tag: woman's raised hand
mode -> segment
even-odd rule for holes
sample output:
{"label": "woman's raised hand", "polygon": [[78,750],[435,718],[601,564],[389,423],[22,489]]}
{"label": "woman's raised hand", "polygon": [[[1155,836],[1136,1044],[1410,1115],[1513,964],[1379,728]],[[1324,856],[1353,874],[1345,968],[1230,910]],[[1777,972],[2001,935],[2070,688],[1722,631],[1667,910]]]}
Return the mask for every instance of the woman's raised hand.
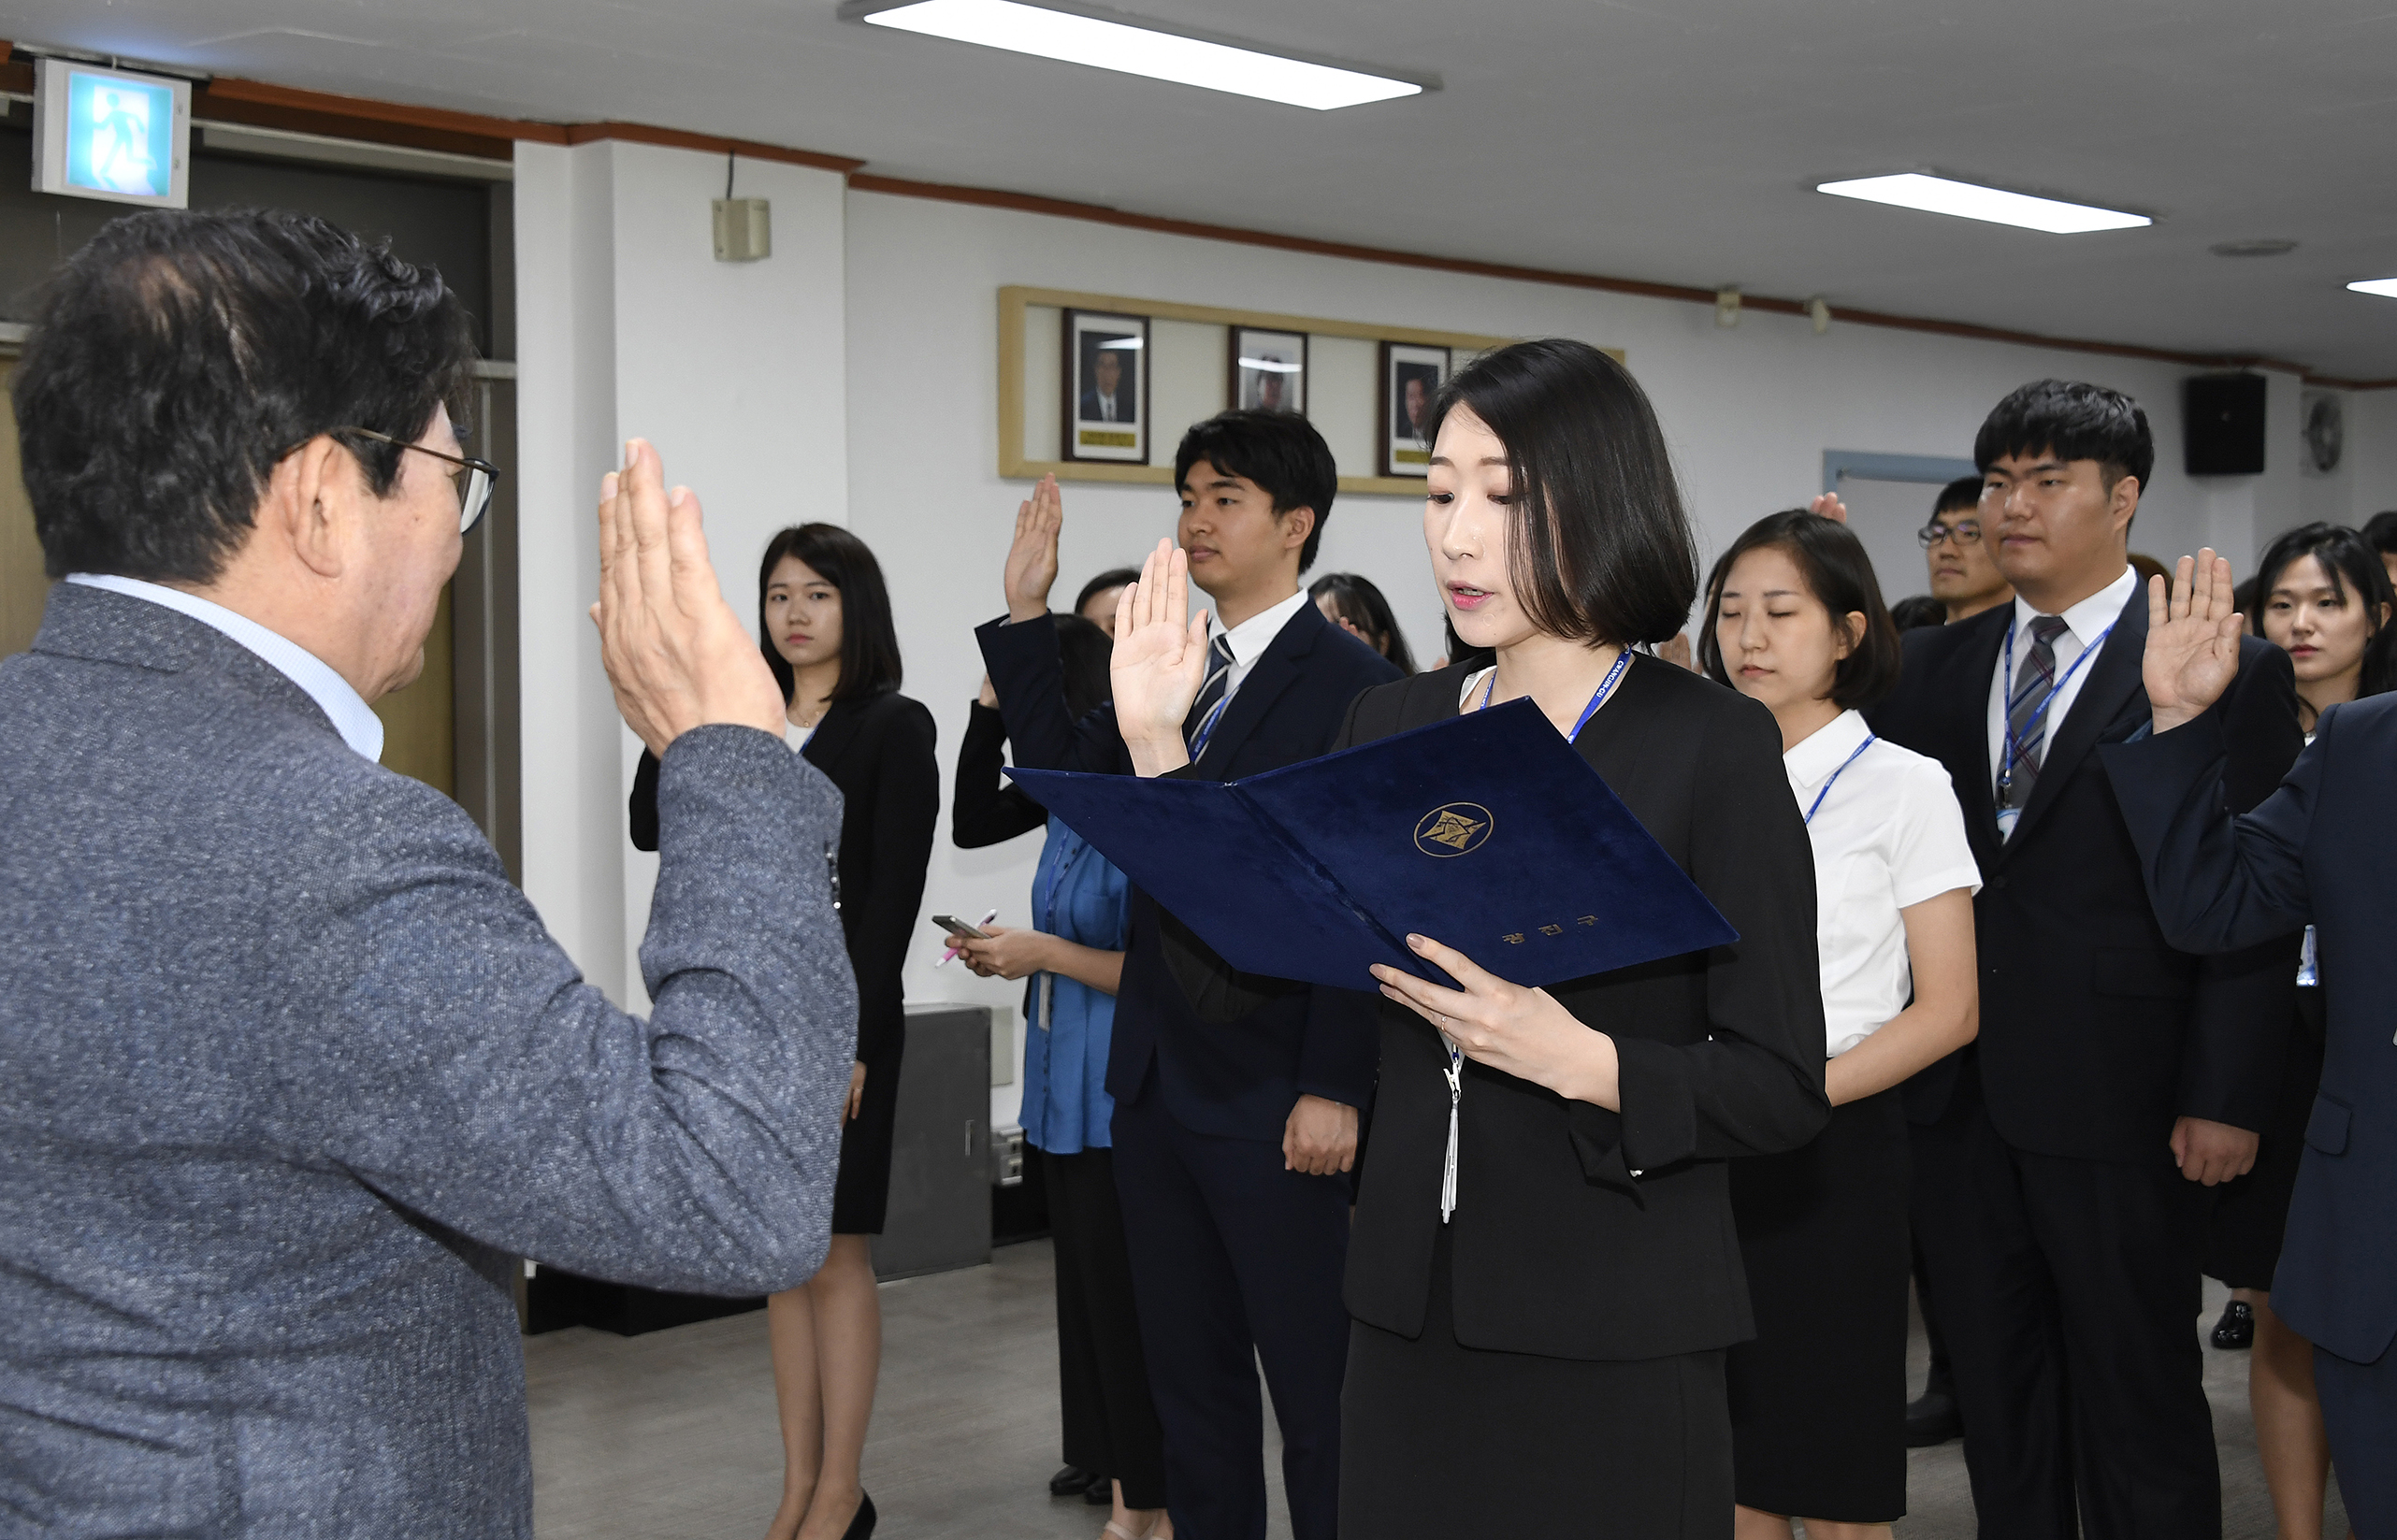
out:
{"label": "woman's raised hand", "polygon": [[1019,504],[1015,533],[1004,568],[1003,580],[1011,623],[1038,618],[1047,612],[1047,597],[1059,573],[1059,546],[1062,522],[1061,495],[1053,475],[1044,477],[1034,487],[1032,497]]}
{"label": "woman's raised hand", "polygon": [[1183,734],[1183,724],[1204,684],[1209,650],[1207,614],[1190,612],[1187,555],[1166,540],[1145,559],[1140,579],[1119,595],[1111,669],[1117,722],[1140,776],[1159,775],[1190,763]]}

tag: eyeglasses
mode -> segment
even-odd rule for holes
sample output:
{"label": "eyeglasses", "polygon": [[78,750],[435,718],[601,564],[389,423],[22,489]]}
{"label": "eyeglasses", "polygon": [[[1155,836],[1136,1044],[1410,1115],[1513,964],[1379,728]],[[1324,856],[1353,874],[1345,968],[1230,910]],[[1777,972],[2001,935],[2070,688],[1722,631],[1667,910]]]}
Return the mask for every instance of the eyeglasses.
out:
{"label": "eyeglasses", "polygon": [[1978,543],[1982,536],[1982,525],[1978,520],[1959,520],[1951,525],[1944,525],[1935,520],[1917,532],[1918,542],[1927,550],[1935,547],[1943,540],[1952,540],[1959,546]]}
{"label": "eyeglasses", "polygon": [[483,459],[453,455],[376,431],[355,426],[343,426],[326,430],[335,434],[351,434],[427,454],[455,467],[449,474],[459,496],[460,513],[459,531],[462,536],[471,531],[487,510],[499,470],[495,465]]}

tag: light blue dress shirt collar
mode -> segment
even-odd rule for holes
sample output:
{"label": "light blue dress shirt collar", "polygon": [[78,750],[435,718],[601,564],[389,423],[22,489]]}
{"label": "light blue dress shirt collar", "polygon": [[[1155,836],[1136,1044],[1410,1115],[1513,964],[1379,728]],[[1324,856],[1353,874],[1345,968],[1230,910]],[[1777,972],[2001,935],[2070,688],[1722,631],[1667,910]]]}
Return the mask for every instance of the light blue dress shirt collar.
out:
{"label": "light blue dress shirt collar", "polygon": [[212,627],[260,657],[312,698],[319,706],[350,748],[369,761],[379,762],[384,741],[384,726],[369,706],[334,669],[290,640],[225,607],[180,590],[117,575],[79,573],[66,576],[65,582],[125,595],[166,607]]}

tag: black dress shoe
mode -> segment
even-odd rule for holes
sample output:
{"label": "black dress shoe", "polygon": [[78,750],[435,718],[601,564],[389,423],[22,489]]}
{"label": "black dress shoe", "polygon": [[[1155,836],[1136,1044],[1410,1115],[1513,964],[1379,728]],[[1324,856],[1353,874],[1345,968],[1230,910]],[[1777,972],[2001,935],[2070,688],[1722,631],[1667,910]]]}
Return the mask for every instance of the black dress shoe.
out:
{"label": "black dress shoe", "polygon": [[1954,1395],[1942,1389],[1932,1389],[1907,1405],[1905,1417],[1905,1442],[1908,1448],[1927,1447],[1945,1443],[1961,1435],[1964,1430]]}
{"label": "black dress shoe", "polygon": [[1083,1499],[1088,1505],[1113,1507],[1113,1481],[1105,1475],[1096,1475],[1083,1493]]}
{"label": "black dress shoe", "polygon": [[1048,1490],[1053,1497],[1065,1497],[1080,1494],[1088,1490],[1098,1478],[1096,1474],[1069,1463],[1057,1472],[1048,1481]]}
{"label": "black dress shoe", "polygon": [[877,1514],[870,1496],[862,1493],[860,1504],[850,1524],[844,1533],[843,1540],[870,1540],[877,1524]]}
{"label": "black dress shoe", "polygon": [[2255,1328],[2254,1314],[2251,1306],[2245,1302],[2231,1299],[2210,1333],[2210,1342],[2217,1349],[2232,1350],[2247,1349],[2252,1346]]}

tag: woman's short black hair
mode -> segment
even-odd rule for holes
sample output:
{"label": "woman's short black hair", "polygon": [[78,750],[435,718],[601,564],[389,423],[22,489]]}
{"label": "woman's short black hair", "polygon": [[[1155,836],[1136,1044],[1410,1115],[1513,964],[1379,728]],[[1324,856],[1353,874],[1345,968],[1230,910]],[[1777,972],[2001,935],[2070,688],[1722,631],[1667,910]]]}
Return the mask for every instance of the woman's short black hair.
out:
{"label": "woman's short black hair", "polygon": [[1245,409],[1227,410],[1191,426],[1176,450],[1174,483],[1177,490],[1186,486],[1191,467],[1204,459],[1224,472],[1249,480],[1269,496],[1277,518],[1303,506],[1313,510],[1313,524],[1300,554],[1299,572],[1304,573],[1314,564],[1337,489],[1337,464],[1321,436],[1306,418],[1288,411]]}
{"label": "woman's short black hair", "polygon": [[1379,587],[1360,574],[1341,572],[1325,575],[1308,587],[1309,598],[1319,600],[1330,594],[1339,614],[1371,640],[1391,662],[1408,675],[1419,672],[1390,605]]}
{"label": "woman's short black hair", "polygon": [[2368,635],[2358,695],[2372,696],[2397,688],[2397,626],[2380,621],[2381,606],[2397,607],[2397,597],[2381,557],[2357,530],[2341,525],[2318,522],[2291,530],[2272,540],[2260,557],[2254,578],[2253,608],[2247,611],[2253,633],[2264,635],[2260,612],[2286,569],[2303,557],[2313,556],[2346,600],[2362,605]]}
{"label": "woman's short black hair", "polygon": [[1447,381],[1435,399],[1425,431],[1434,440],[1450,411],[1468,410],[1503,443],[1509,455],[1517,516],[1509,521],[1508,564],[1515,592],[1532,624],[1545,633],[1592,642],[1661,642],[1680,634],[1698,589],[1697,549],[1660,425],[1646,396],[1625,369],[1606,353],[1578,339],[1552,338],[1511,344],[1474,360]]}
{"label": "woman's short black hair", "polygon": [[1946,624],[1945,606],[1932,596],[1917,595],[1902,598],[1888,606],[1894,627],[1901,634],[1910,630],[1936,627]]}
{"label": "woman's short black hair", "polygon": [[797,558],[842,595],[841,677],[830,698],[838,701],[868,698],[898,688],[902,681],[902,666],[890,601],[878,561],[866,544],[844,526],[819,522],[784,528],[769,541],[759,569],[760,649],[788,703],[795,688],[795,671],[775,645],[765,617],[765,596],[775,568],[787,556]]}
{"label": "woman's short black hair", "polygon": [[2052,453],[2066,461],[2089,460],[2099,463],[2103,482],[2110,488],[2126,475],[2136,477],[2143,491],[2149,486],[2156,453],[2148,421],[2132,396],[2092,383],[2046,379],[2019,387],[1992,410],[1976,435],[1973,455],[1976,467],[1985,473],[2000,458]]}
{"label": "woman's short black hair", "polygon": [[1055,622],[1063,676],[1065,699],[1072,717],[1077,722],[1112,698],[1111,662],[1113,641],[1098,625],[1076,614],[1056,616]]}
{"label": "woman's short black hair", "polygon": [[[474,353],[470,319],[435,269],[412,265],[320,219],[288,212],[145,210],[110,222],[47,283],[13,386],[24,482],[50,576],[79,571],[204,584],[244,540],[276,463],[314,438],[346,427],[368,429],[408,443],[426,433],[444,406],[462,425]],[[388,496],[399,471],[401,446],[341,434],[376,496]]]}
{"label": "woman's short black hair", "polygon": [[1072,613],[1080,617],[1093,597],[1103,593],[1126,586],[1138,581],[1141,572],[1136,568],[1117,568],[1101,572],[1089,581],[1076,596]]}
{"label": "woman's short black hair", "polygon": [[1738,558],[1753,550],[1772,546],[1787,552],[1837,626],[1852,612],[1865,615],[1864,634],[1836,668],[1829,698],[1842,710],[1868,708],[1884,698],[1898,683],[1901,655],[1898,630],[1880,593],[1874,569],[1861,541],[1846,525],[1799,508],[1770,514],[1748,527],[1717,560],[1706,580],[1707,612],[1699,631],[1698,653],[1703,670],[1719,684],[1732,684],[1715,633],[1722,588]]}
{"label": "woman's short black hair", "polygon": [[2385,554],[2397,552],[2397,510],[2376,512],[2363,525],[2361,533],[2364,543],[2376,553]]}

